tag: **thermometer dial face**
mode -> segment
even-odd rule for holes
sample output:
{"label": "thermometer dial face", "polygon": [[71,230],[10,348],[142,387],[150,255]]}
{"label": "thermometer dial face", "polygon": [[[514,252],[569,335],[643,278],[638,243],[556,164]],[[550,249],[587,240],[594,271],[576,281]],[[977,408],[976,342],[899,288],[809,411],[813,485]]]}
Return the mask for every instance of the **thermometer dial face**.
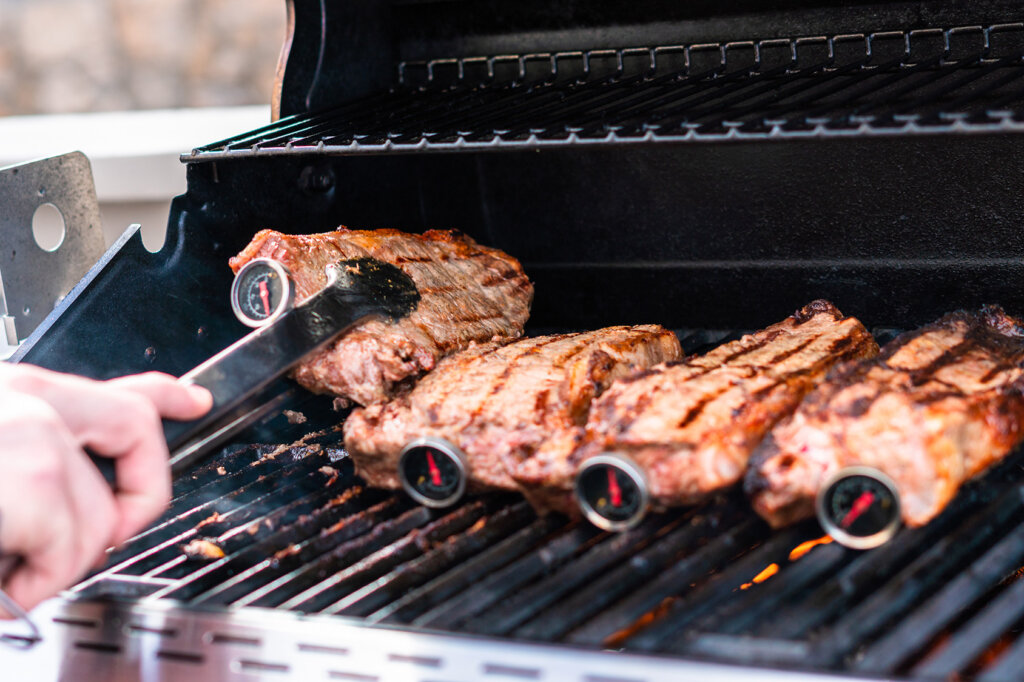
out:
{"label": "thermometer dial face", "polygon": [[246,264],[237,274],[232,286],[231,297],[232,308],[240,321],[250,327],[259,327],[267,324],[293,305],[294,291],[288,270],[281,264],[276,261],[268,259],[256,259]]}
{"label": "thermometer dial face", "polygon": [[447,507],[454,504],[463,496],[466,486],[466,456],[457,446],[443,439],[437,438],[422,438],[409,443],[404,449],[399,460],[399,478],[404,490],[416,501],[426,506],[437,508]]}
{"label": "thermometer dial face", "polygon": [[605,530],[625,530],[638,524],[647,512],[648,495],[645,475],[632,460],[620,455],[610,453],[587,459],[577,473],[575,484],[575,494],[581,510],[591,523]]}
{"label": "thermometer dial face", "polygon": [[817,514],[822,527],[839,543],[855,549],[869,549],[883,544],[893,536],[900,526],[900,504],[897,490],[893,481],[880,471],[866,467],[852,467],[840,471],[827,482],[817,497]]}

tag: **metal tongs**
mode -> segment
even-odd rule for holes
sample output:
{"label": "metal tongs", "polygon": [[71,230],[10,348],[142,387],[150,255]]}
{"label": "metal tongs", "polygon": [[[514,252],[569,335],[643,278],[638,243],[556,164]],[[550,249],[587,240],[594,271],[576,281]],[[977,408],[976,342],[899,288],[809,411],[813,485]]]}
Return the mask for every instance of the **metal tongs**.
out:
{"label": "metal tongs", "polygon": [[[266,307],[264,319],[244,321],[257,329],[179,378],[179,382],[201,386],[212,392],[213,405],[209,413],[198,420],[183,422],[164,420],[163,427],[169,450],[172,475],[177,476],[244,426],[272,411],[280,402],[277,396],[266,397],[266,389],[306,356],[320,349],[368,318],[379,317],[395,320],[406,316],[416,309],[420,296],[412,279],[396,266],[371,258],[341,261],[326,267],[327,283],[323,289],[297,305],[292,306],[293,288],[287,269],[279,263],[262,259],[251,264],[268,268],[277,274],[281,287],[272,311],[268,287],[256,280],[251,292],[237,286],[246,276],[245,270],[239,272],[232,290],[233,306],[240,311],[235,299],[251,294]],[[25,623],[31,632],[29,637],[19,638],[30,645],[39,639],[39,631],[22,608],[0,589],[0,606]],[[89,454],[107,481],[116,488],[114,459]],[[20,557],[10,555],[0,558],[0,583],[18,564]]]}
{"label": "metal tongs", "polygon": [[[334,263],[326,267],[327,283],[322,290],[292,308],[289,299],[254,331],[179,378],[180,382],[202,386],[213,394],[213,406],[208,414],[197,420],[187,422],[163,421],[163,428],[169,449],[172,475],[178,475],[234,433],[274,407],[274,402],[261,395],[268,386],[308,355],[320,349],[368,318],[400,319],[415,310],[420,298],[413,280],[399,268],[371,257]],[[113,481],[113,459],[93,457],[108,481]],[[275,264],[281,273],[288,274],[282,265]],[[241,270],[235,282],[244,276]]]}

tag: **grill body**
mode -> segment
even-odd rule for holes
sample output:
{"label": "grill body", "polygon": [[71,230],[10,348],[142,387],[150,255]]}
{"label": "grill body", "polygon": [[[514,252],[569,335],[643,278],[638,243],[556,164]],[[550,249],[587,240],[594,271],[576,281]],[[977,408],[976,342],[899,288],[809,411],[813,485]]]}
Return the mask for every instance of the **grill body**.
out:
{"label": "grill body", "polygon": [[[152,368],[180,374],[245,333],[230,313],[228,260],[261,228],[311,233],[337,227],[456,228],[518,257],[537,286],[530,333],[656,321],[677,330],[688,352],[778,320],[813,298],[826,298],[865,321],[880,340],[953,309],[993,302],[1021,314],[1024,107],[1024,26],[1012,2],[828,3],[680,3],[324,2],[293,0],[292,29],[270,126],[188,152],[188,192],[174,201],[164,250],[149,255],[137,236],[126,236],[23,346],[18,359],[102,378]],[[178,485],[170,513],[74,590],[69,608],[84,640],[134,661],[144,629],[111,644],[94,600],[111,597],[131,602],[109,618],[157,618],[165,598],[182,605],[173,618],[234,606],[274,608],[244,612],[269,629],[303,611],[343,628],[393,627],[426,647],[437,630],[484,637],[488,647],[512,640],[553,643],[585,665],[579,679],[656,679],[702,659],[742,666],[742,675],[772,677],[772,669],[938,678],[1012,679],[1023,659],[1020,522],[1024,517],[1019,455],[968,489],[936,522],[865,554],[813,542],[821,530],[809,525],[771,534],[736,495],[651,520],[617,537],[559,519],[536,519],[519,499],[486,496],[441,513],[416,507],[401,497],[360,489],[332,434],[275,455],[250,443],[289,443],[304,434],[279,419],[257,427]],[[211,625],[199,644],[176,644],[165,633],[154,648],[202,664],[229,659],[249,673],[300,673],[302,642],[269,658],[245,657]],[[449,675],[546,678],[552,673],[500,659]],[[587,657],[597,648],[624,648],[636,667],[602,675]],[[227,556],[209,563],[186,557],[181,547],[200,537],[219,544]],[[326,428],[340,417],[311,397],[295,407]],[[631,654],[664,656],[654,673]],[[399,660],[429,677],[439,666]],[[327,666],[322,674],[371,674]]]}

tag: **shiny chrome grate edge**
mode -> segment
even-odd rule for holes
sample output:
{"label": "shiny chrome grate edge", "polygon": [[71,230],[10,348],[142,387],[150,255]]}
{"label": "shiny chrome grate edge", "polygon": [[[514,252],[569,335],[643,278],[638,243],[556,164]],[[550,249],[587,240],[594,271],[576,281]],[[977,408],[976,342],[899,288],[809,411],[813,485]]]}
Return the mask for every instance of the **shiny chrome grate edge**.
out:
{"label": "shiny chrome grate edge", "polygon": [[[0,665],[9,679],[76,680],[186,679],[196,682],[208,680],[350,680],[390,682],[425,679],[452,682],[525,679],[565,682],[650,682],[685,679],[719,682],[734,680],[817,682],[856,678],[769,670],[614,652],[589,651],[562,646],[550,646],[359,625],[347,618],[312,616],[254,608],[201,610],[168,602],[127,604],[56,599],[44,603],[32,613],[42,632],[42,640],[27,650],[0,647]],[[10,623],[0,623],[0,638],[15,629]]]}

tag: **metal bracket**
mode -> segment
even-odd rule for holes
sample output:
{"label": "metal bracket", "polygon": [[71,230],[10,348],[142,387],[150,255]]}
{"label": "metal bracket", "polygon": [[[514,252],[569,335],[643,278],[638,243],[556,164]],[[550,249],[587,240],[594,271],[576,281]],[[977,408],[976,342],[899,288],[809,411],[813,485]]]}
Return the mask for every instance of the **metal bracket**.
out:
{"label": "metal bracket", "polygon": [[2,278],[0,278],[0,361],[7,360],[17,349],[19,345],[19,341],[16,330],[15,319],[9,315],[4,291]]}
{"label": "metal bracket", "polygon": [[[0,310],[0,357],[7,357],[20,340],[26,338],[100,258],[105,250],[97,197],[90,162],[80,151],[66,154],[0,169]],[[63,237],[52,251],[40,247],[33,232],[33,220],[37,210],[47,203],[60,212],[64,226]]]}

